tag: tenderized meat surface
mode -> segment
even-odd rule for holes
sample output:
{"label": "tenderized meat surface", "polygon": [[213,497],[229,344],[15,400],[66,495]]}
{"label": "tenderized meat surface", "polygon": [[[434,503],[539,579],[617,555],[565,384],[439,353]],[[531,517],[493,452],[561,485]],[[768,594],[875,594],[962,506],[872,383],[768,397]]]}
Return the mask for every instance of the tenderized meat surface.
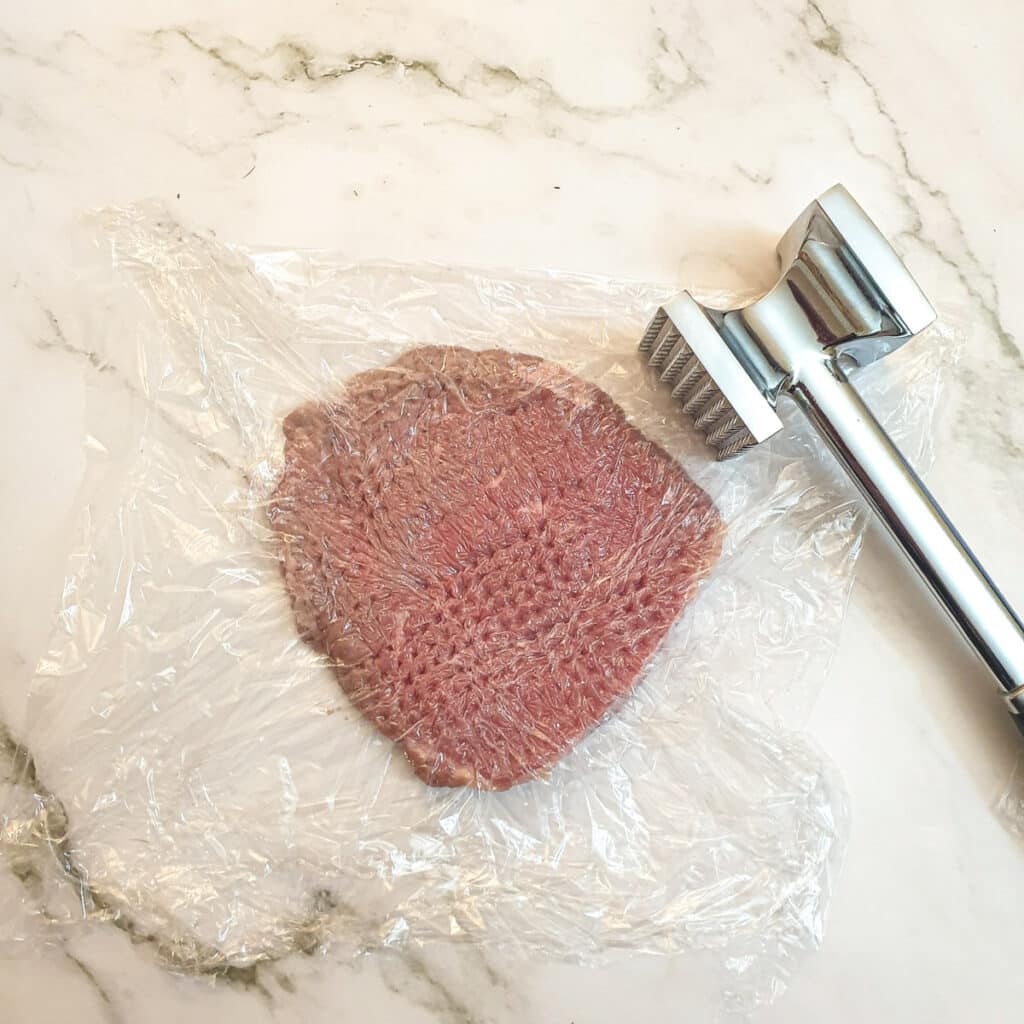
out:
{"label": "tenderized meat surface", "polygon": [[332,404],[309,403],[285,419],[285,467],[268,511],[278,536],[285,580],[303,638],[331,658],[348,699],[384,734],[400,744],[415,772],[430,785],[504,789],[543,774],[635,685],[643,666],[719,556],[724,527],[712,502],[667,454],[630,425],[608,395],[549,362],[506,352],[424,347],[410,351],[388,367],[355,376]]}

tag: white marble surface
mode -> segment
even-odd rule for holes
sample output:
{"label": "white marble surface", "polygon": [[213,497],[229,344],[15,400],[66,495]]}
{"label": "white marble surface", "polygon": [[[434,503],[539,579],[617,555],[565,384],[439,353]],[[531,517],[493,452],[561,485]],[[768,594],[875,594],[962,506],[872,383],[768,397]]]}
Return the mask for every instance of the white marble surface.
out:
{"label": "white marble surface", "polygon": [[[1017,286],[1024,225],[1019,102],[1024,82],[1018,49],[1024,18],[1013,3],[751,2],[635,3],[353,4],[112,3],[89,9],[63,1],[8,9],[0,23],[0,180],[6,239],[0,255],[3,348],[1,518],[9,540],[0,596],[0,716],[17,735],[27,680],[57,606],[81,466],[83,387],[104,365],[62,332],[47,311],[77,303],[71,226],[85,208],[157,196],[224,239],[256,244],[339,248],[352,256],[569,269],[725,288],[768,281],[774,238],[812,194],[841,179],[893,237],[928,293],[960,308],[973,329],[940,425],[941,457],[929,481],[1010,597],[1024,606],[1024,293]],[[975,664],[875,533],[867,545],[840,652],[810,725],[846,776],[854,828],[823,951],[810,958],[764,1020],[1017,1020],[1024,990],[1019,960],[1024,849],[992,812],[1020,745]],[[631,960],[597,972],[554,962],[511,968],[499,958],[444,948],[354,961],[304,956],[215,981],[168,974],[149,945],[99,922],[54,937],[38,922],[39,892],[0,861],[0,935],[23,937],[17,957],[0,963],[0,994],[7,1021],[248,1020],[322,1020],[611,1022],[624,1018],[711,1020],[713,1002],[684,959]]]}

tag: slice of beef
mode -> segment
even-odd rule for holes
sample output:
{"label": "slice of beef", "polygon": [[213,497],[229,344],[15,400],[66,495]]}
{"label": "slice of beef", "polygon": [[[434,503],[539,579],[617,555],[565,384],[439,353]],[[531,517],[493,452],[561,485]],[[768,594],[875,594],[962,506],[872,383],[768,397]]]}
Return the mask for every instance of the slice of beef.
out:
{"label": "slice of beef", "polygon": [[634,685],[643,666],[718,557],[724,528],[712,502],[666,453],[630,425],[608,395],[549,362],[506,352],[429,347],[413,349],[387,368],[354,376],[335,403],[302,405],[285,419],[285,467],[270,505],[270,520],[278,534],[286,584],[303,638],[331,658],[347,696],[383,734],[400,743],[415,772],[430,785],[503,789],[544,773]]}

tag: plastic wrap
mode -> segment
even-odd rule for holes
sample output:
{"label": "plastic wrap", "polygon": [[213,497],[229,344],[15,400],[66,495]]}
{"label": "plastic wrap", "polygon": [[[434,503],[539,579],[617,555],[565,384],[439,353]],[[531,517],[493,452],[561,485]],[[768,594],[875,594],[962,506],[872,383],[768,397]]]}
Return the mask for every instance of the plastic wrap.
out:
{"label": "plastic wrap", "polygon": [[[553,273],[497,273],[430,266],[348,265],[327,253],[249,252],[185,230],[152,208],[105,212],[98,222],[118,276],[145,300],[129,331],[93,324],[95,349],[125,380],[89,398],[85,503],[55,631],[32,684],[28,725],[0,803],[7,854],[66,880],[78,900],[48,914],[52,925],[98,915],[159,940],[167,958],[183,969],[214,971],[335,942],[362,948],[439,938],[495,943],[528,954],[592,960],[617,949],[655,953],[714,950],[748,1004],[779,992],[793,956],[818,944],[847,819],[842,786],[826,757],[799,730],[837,641],[867,514],[800,422],[737,461],[716,464],[634,351],[646,319],[672,288]],[[726,527],[721,558],[661,644],[632,693],[543,776],[501,792],[429,787],[413,774],[401,754],[352,707],[323,657],[299,639],[266,510],[283,468],[283,419],[304,401],[336,398],[345,380],[425,343],[540,355],[601,388],[711,496]],[[939,373],[952,341],[939,332],[858,377],[862,391],[913,459],[923,461]]]}

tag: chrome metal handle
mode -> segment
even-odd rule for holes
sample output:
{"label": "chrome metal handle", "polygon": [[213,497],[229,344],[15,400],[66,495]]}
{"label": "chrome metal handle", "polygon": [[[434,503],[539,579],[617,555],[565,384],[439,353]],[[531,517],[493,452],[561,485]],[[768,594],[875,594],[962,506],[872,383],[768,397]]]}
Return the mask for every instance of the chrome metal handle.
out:
{"label": "chrome metal handle", "polygon": [[732,457],[783,429],[775,408],[787,393],[801,407],[960,630],[993,673],[1019,728],[1024,734],[1024,627],[941,509],[847,380],[843,367],[850,363],[862,366],[885,356],[929,325],[936,318],[931,304],[879,230],[843,187],[834,186],[807,207],[779,242],[780,278],[765,295],[737,309],[710,309],[684,293],[659,308],[638,346],[721,458]]}
{"label": "chrome metal handle", "polygon": [[963,634],[994,675],[1019,726],[1024,733],[1024,626],[910,465],[857,394],[836,359],[807,360],[788,390]]}

